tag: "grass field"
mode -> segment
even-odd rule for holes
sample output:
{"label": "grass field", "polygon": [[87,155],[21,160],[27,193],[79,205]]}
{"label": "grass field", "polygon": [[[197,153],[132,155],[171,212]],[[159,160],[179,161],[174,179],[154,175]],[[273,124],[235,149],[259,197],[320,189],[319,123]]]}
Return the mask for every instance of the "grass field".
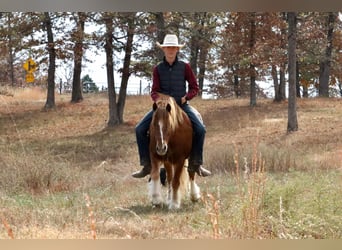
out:
{"label": "grass field", "polygon": [[214,173],[212,177],[196,178],[202,192],[202,200],[195,204],[184,197],[180,211],[168,211],[166,207],[157,209],[152,207],[147,195],[148,179],[134,179],[129,174],[140,168],[134,132],[135,125],[150,107],[151,103],[149,96],[128,96],[124,117],[125,123],[114,129],[108,129],[106,125],[108,117],[108,103],[106,94],[85,95],[83,103],[71,104],[69,95],[56,95],[57,110],[42,112],[45,101],[45,92],[38,89],[10,90],[0,96],[0,238],[33,239],[239,239],[342,239],[342,99],[316,99],[298,100],[298,113],[299,131],[287,135],[287,103],[274,103],[270,100],[258,100],[258,107],[250,108],[248,99],[207,100],[195,99],[191,102],[202,114],[207,130],[204,159],[206,167]]}

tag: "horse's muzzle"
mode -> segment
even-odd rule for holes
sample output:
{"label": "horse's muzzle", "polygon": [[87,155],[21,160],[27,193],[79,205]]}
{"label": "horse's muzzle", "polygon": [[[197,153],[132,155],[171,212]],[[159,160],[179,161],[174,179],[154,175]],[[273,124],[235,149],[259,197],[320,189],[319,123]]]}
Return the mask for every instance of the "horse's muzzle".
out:
{"label": "horse's muzzle", "polygon": [[162,156],[166,155],[168,148],[168,147],[166,143],[162,143],[161,145],[157,144],[156,147],[156,151],[158,155]]}

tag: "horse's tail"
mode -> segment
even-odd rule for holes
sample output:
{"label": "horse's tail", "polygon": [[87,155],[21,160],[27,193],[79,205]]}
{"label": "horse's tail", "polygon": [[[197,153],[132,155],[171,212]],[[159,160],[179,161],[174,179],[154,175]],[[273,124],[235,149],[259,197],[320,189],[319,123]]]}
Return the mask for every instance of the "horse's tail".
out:
{"label": "horse's tail", "polygon": [[189,188],[190,183],[188,171],[188,160],[186,159],[183,166],[182,171],[180,178],[180,185],[179,189],[181,192],[183,194],[188,195],[190,186]]}

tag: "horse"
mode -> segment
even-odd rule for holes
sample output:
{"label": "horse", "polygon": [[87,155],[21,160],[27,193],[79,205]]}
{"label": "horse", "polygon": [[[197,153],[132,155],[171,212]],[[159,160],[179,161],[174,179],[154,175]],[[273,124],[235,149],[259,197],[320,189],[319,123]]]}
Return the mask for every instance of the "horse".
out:
{"label": "horse", "polygon": [[158,100],[153,103],[153,115],[149,130],[150,141],[149,146],[151,163],[150,184],[150,194],[153,206],[157,207],[162,205],[163,201],[161,193],[160,176],[160,167],[164,166],[166,173],[168,189],[167,198],[168,209],[179,209],[181,204],[182,187],[186,186],[190,187],[190,199],[194,202],[200,200],[200,189],[195,182],[195,172],[188,172],[185,166],[191,150],[193,131],[191,122],[187,115],[176,102],[173,97],[167,95],[159,94]]}

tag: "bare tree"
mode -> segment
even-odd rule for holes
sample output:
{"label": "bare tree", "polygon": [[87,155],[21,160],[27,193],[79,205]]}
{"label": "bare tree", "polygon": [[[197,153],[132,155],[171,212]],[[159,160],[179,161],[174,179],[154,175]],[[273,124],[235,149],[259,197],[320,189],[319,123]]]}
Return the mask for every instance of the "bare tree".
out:
{"label": "bare tree", "polygon": [[117,106],[118,110],[119,123],[123,123],[123,115],[126,97],[128,81],[131,73],[130,71],[130,67],[131,59],[133,48],[133,40],[135,32],[135,17],[136,13],[134,12],[129,12],[121,15],[123,16],[119,19],[127,23],[125,26],[127,36],[125,48],[125,54],[122,71],[121,85],[120,88],[118,102]]}
{"label": "bare tree", "polygon": [[12,14],[10,13],[7,14],[8,22],[8,40],[9,50],[8,48],[9,56],[10,73],[10,77],[12,86],[14,86],[15,82],[14,73],[14,55],[12,47],[13,46],[12,41],[12,34],[11,29],[12,31],[11,22],[11,18]]}
{"label": "bare tree", "polygon": [[250,59],[250,66],[249,70],[250,80],[250,106],[256,106],[256,71],[255,66],[253,61],[253,57],[254,49],[256,41],[256,19],[255,21],[256,14],[257,13],[254,12],[250,13],[250,35],[249,39]]}
{"label": "bare tree", "polygon": [[[155,21],[157,29],[157,41],[162,42],[165,35],[166,35],[165,30],[165,22],[164,13],[162,12],[159,12],[155,13]],[[157,54],[157,58],[159,62],[160,61],[163,59],[164,55],[161,49],[155,48]]]}
{"label": "bare tree", "polygon": [[48,77],[48,81],[47,86],[48,84],[47,93],[47,98],[46,103],[44,108],[45,110],[54,109],[55,107],[55,76],[56,62],[55,64],[56,58],[56,53],[54,45],[54,38],[52,28],[52,21],[49,12],[44,12],[44,23],[43,21],[47,34],[47,38],[48,42],[47,44],[47,48],[49,55]]}
{"label": "bare tree", "polygon": [[114,127],[114,126],[119,124],[119,119],[117,111],[116,97],[114,77],[113,54],[113,34],[114,30],[113,25],[113,16],[109,13],[105,13],[104,15],[104,19],[106,28],[105,39],[106,64],[107,76],[108,91],[109,103],[109,114],[108,127]]}
{"label": "bare tree", "polygon": [[288,121],[287,130],[288,132],[297,131],[298,129],[297,113],[296,96],[296,31],[296,12],[288,12],[288,68],[289,88],[288,111]]}
{"label": "bare tree", "polygon": [[[114,127],[123,123],[123,115],[127,91],[128,80],[131,73],[130,66],[133,47],[133,41],[136,25],[135,21],[136,16],[136,12],[131,12],[127,13],[103,13],[103,19],[106,28],[105,37],[105,44],[106,60],[109,106],[109,114],[108,127]],[[123,62],[123,67],[119,70],[122,74],[121,84],[119,92],[118,101],[116,101],[117,97],[114,80],[114,50],[125,50],[125,56]],[[114,27],[121,29],[119,33],[125,35],[119,38],[115,36]],[[121,38],[126,39],[126,43],[121,41]],[[113,44],[115,40],[116,44]]]}
{"label": "bare tree", "polygon": [[337,17],[337,13],[333,12],[328,13],[327,22],[327,42],[326,44],[325,53],[320,63],[319,87],[319,96],[322,97],[329,97],[329,82],[330,70],[332,53],[333,45],[333,37],[334,27],[335,21]]}
{"label": "bare tree", "polygon": [[75,16],[76,22],[76,26],[77,26],[76,30],[73,34],[73,39],[75,43],[74,48],[74,67],[73,72],[72,93],[71,102],[75,103],[79,102],[83,100],[82,91],[81,75],[82,69],[83,46],[84,34],[84,28],[86,17],[87,19],[86,13],[82,12],[78,12],[76,18]]}

